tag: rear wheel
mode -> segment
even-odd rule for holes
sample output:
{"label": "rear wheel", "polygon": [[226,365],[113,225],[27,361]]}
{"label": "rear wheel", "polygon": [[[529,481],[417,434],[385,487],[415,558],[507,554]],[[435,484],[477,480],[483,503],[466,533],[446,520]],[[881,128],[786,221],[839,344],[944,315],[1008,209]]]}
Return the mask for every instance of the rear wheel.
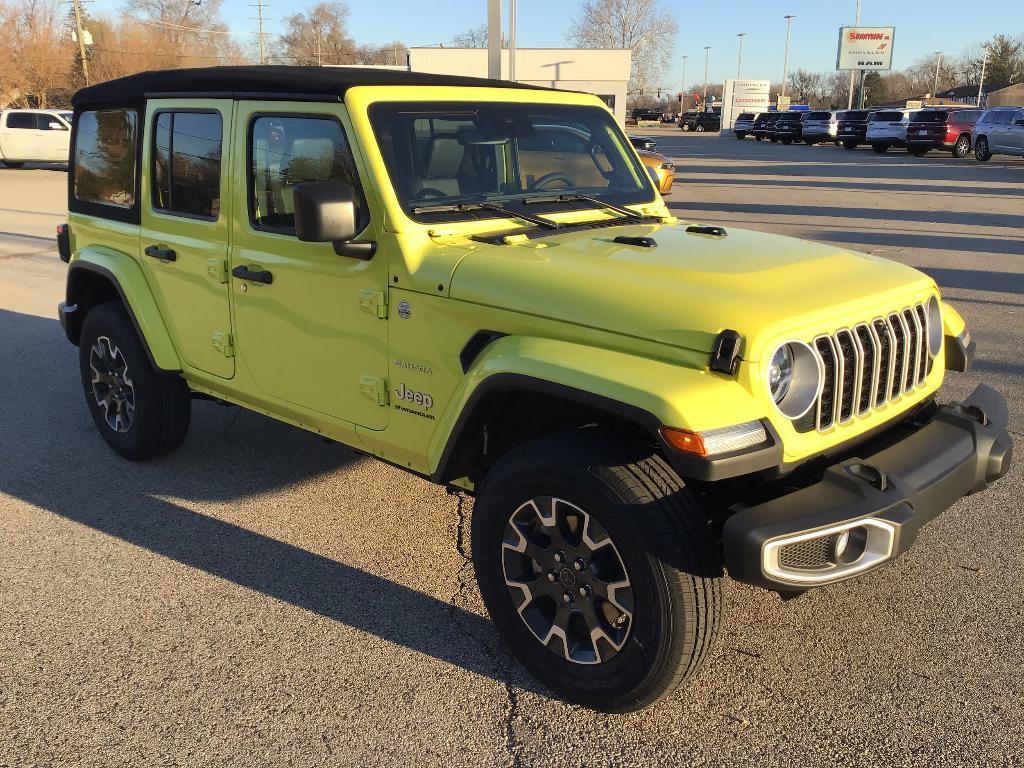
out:
{"label": "rear wheel", "polygon": [[792,139],[781,139],[781,142],[785,145],[789,145],[792,143]]}
{"label": "rear wheel", "polygon": [[10,169],[18,169],[22,168],[26,163],[22,161],[13,161],[5,160],[2,161],[4,166]]}
{"label": "rear wheel", "polygon": [[743,140],[745,138],[746,134],[741,132],[737,132],[735,137],[739,140]]}
{"label": "rear wheel", "polygon": [[977,137],[975,144],[975,156],[978,161],[983,162],[990,160],[992,156],[986,136]]}
{"label": "rear wheel", "polygon": [[889,149],[889,145],[884,143],[873,143],[871,146],[875,153],[882,154],[886,153]]}
{"label": "rear wheel", "polygon": [[805,138],[804,143],[809,146],[813,146],[817,143],[814,139]]}
{"label": "rear wheel", "polygon": [[705,127],[701,124],[697,124],[694,130],[697,132],[705,132]]}
{"label": "rear wheel", "polygon": [[90,413],[102,437],[113,450],[127,459],[142,460],[169,453],[183,442],[189,426],[191,401],[187,385],[179,375],[155,371],[150,364],[142,344],[123,306],[115,302],[97,305],[85,317],[79,343],[79,356],[81,380]]}
{"label": "rear wheel", "polygon": [[587,430],[539,438],[504,457],[483,479],[472,518],[472,551],[477,578],[487,609],[513,653],[547,686],[569,700],[606,711],[630,711],[650,705],[667,694],[699,669],[717,633],[721,612],[720,557],[705,518],[692,495],[665,461],[643,446],[626,446]]}
{"label": "rear wheel", "polygon": [[680,129],[684,132],[688,132],[690,131],[690,127],[688,123],[683,123],[680,127]]}
{"label": "rear wheel", "polygon": [[843,148],[847,150],[854,150],[858,146],[856,142],[847,142],[842,143]]}
{"label": "rear wheel", "polygon": [[763,137],[755,135],[755,140],[759,142],[761,141]]}
{"label": "rear wheel", "polygon": [[966,158],[971,149],[971,145],[970,136],[964,135],[959,136],[952,151],[953,156],[957,158]]}

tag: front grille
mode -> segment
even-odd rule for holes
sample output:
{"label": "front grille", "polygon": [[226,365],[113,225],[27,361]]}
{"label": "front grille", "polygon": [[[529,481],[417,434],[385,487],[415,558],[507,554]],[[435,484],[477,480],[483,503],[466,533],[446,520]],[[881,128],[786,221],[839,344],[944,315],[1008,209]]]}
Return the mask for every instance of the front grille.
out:
{"label": "front grille", "polygon": [[919,303],[896,312],[815,338],[812,347],[820,359],[824,373],[822,390],[811,413],[815,414],[813,428],[826,432],[838,423],[842,424],[911,393],[924,383],[931,370],[932,362],[927,349],[927,313],[923,304]]}
{"label": "front grille", "polygon": [[830,566],[834,539],[833,534],[818,538],[806,540],[793,544],[786,545],[779,550],[779,565],[787,569],[810,570],[825,568]]}

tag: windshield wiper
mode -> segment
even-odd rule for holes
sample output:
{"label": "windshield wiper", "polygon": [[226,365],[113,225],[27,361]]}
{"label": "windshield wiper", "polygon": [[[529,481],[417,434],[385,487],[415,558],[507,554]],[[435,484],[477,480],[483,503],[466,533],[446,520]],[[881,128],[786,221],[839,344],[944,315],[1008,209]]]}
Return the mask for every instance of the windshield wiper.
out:
{"label": "windshield wiper", "polygon": [[551,195],[532,195],[522,198],[522,203],[526,205],[559,202],[587,202],[612,211],[633,220],[641,220],[645,217],[631,210],[608,202],[595,197],[580,193],[562,193]]}
{"label": "windshield wiper", "polygon": [[535,216],[517,211],[497,203],[487,202],[460,202],[456,203],[412,206],[411,210],[413,214],[456,212],[468,212],[480,210],[485,210],[497,212],[504,214],[511,218],[521,219],[537,226],[547,229],[557,229],[561,227],[559,223],[546,218]]}

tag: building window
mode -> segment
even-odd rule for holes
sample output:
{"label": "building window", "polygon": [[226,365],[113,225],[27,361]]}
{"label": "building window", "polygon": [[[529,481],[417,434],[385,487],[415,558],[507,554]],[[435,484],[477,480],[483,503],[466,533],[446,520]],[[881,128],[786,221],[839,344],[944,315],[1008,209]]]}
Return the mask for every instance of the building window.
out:
{"label": "building window", "polygon": [[608,95],[597,94],[598,98],[602,100],[607,106],[611,111],[615,112],[616,99],[614,94]]}
{"label": "building window", "polygon": [[79,118],[73,155],[74,195],[79,201],[126,209],[135,205],[137,112],[130,108],[83,112]]}
{"label": "building window", "polygon": [[167,111],[156,114],[153,136],[152,202],[154,209],[180,215],[217,219],[220,209],[220,182],[222,143],[222,117],[216,112]]}

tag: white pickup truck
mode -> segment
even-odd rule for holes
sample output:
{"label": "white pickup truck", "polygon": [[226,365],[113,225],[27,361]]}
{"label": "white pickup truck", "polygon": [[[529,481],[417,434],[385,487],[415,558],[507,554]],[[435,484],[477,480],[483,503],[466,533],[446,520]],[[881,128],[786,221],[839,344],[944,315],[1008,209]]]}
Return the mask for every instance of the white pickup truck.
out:
{"label": "white pickup truck", "polygon": [[67,163],[71,130],[72,111],[64,110],[10,109],[0,111],[0,160],[7,168],[20,168],[27,162],[54,163]]}

